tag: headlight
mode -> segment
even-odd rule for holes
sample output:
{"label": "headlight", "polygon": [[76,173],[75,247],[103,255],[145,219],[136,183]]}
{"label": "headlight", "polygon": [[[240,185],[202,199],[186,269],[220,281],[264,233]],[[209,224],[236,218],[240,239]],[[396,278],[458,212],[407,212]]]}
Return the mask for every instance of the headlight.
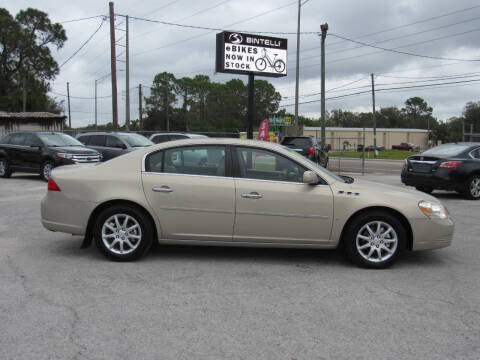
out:
{"label": "headlight", "polygon": [[56,155],[61,158],[70,159],[72,159],[73,155],[72,157],[72,154],[66,153],[57,153]]}
{"label": "headlight", "polygon": [[448,217],[448,211],[443,205],[426,201],[421,201],[418,205],[419,209],[426,215],[431,218],[433,218],[444,219]]}

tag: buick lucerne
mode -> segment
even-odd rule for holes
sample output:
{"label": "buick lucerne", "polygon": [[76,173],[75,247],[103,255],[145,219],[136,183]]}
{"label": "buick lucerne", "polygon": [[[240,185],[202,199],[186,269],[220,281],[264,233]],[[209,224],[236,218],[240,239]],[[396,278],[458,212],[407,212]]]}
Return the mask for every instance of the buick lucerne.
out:
{"label": "buick lucerne", "polygon": [[282,247],[334,249],[341,245],[352,262],[362,267],[383,268],[392,264],[404,250],[438,249],[450,245],[454,229],[454,224],[446,208],[434,197],[418,191],[335,175],[287,147],[266,142],[235,139],[213,139],[209,138],[172,141],[141,149],[103,163],[92,165],[74,165],[53,170],[48,186],[48,191],[41,204],[41,221],[46,229],[84,236],[84,247],[93,242],[108,259],[123,261],[138,259],[156,242],[175,244]]}

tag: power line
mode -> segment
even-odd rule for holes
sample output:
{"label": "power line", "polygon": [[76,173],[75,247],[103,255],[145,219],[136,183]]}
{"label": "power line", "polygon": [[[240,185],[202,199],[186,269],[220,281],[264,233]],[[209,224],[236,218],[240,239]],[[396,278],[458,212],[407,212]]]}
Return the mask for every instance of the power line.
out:
{"label": "power line", "polygon": [[[406,55],[424,58],[439,60],[457,61],[472,62],[476,62],[480,61],[480,59],[469,59],[447,58],[439,57],[419,54],[392,49],[380,47],[373,44],[369,44],[355,40],[339,35],[333,33],[329,33],[328,36],[332,36],[338,38],[354,43],[361,44],[359,45],[375,48],[384,51],[396,53]],[[480,30],[480,29],[476,29],[458,34],[459,35]],[[446,38],[451,36],[446,36]]]}
{"label": "power line", "polygon": [[75,19],[58,22],[61,24],[64,24],[74,22],[82,21],[86,20],[93,19],[101,17],[104,17],[104,15],[95,15],[97,16],[92,16],[88,17]]}
{"label": "power line", "polygon": [[[415,85],[399,87],[388,88],[384,88],[376,89],[376,92],[386,91],[399,90],[416,88],[418,89],[422,88],[426,88],[445,85],[458,84],[476,83],[480,81],[480,79],[476,79],[472,80],[467,80],[451,82],[438,83],[434,84]],[[332,97],[326,98],[326,100],[333,100],[341,98],[359,95],[368,93],[372,93],[368,90],[363,91],[340,95]],[[315,99],[317,100],[313,100],[299,103],[300,104],[304,104],[315,103],[320,101],[320,99]],[[284,107],[294,106],[296,104],[292,103],[280,106]]]}
{"label": "power line", "polygon": [[99,26],[94,32],[78,49],[69,57],[58,67],[61,68],[73,58],[78,52],[82,50],[82,49],[95,35],[98,32],[102,26],[105,20],[103,17],[102,20]]}

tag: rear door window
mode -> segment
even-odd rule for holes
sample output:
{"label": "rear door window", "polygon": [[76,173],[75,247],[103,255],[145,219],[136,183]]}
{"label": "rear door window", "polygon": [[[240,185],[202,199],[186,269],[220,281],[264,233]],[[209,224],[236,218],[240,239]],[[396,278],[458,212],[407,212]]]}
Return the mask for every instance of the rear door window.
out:
{"label": "rear door window", "polygon": [[89,144],[91,146],[105,146],[105,136],[103,135],[93,135],[90,137]]}
{"label": "rear door window", "polygon": [[82,142],[85,145],[89,145],[90,136],[86,135],[84,136],[82,136],[78,137],[78,141]]}
{"label": "rear door window", "polygon": [[12,138],[10,143],[13,145],[17,145],[21,146],[24,145],[24,139],[25,141],[24,134],[13,134]]}
{"label": "rear door window", "polygon": [[164,166],[164,172],[169,173],[214,176],[225,176],[226,172],[226,160],[225,158],[226,150],[224,146],[197,146],[193,147],[185,147],[169,149],[165,151]]}
{"label": "rear door window", "polygon": [[126,147],[121,140],[114,136],[108,135],[106,137],[106,142],[105,146],[108,147],[120,148],[124,148]]}
{"label": "rear door window", "polygon": [[31,134],[25,134],[25,138],[24,145],[27,146],[41,146],[42,144],[41,142],[35,135]]}
{"label": "rear door window", "polygon": [[480,148],[478,148],[474,150],[471,153],[472,157],[475,159],[480,159]]}
{"label": "rear door window", "polygon": [[12,134],[9,134],[5,136],[1,139],[0,138],[0,143],[5,144],[11,144]]}
{"label": "rear door window", "polygon": [[156,144],[165,142],[170,141],[170,136],[168,135],[157,135],[151,140]]}

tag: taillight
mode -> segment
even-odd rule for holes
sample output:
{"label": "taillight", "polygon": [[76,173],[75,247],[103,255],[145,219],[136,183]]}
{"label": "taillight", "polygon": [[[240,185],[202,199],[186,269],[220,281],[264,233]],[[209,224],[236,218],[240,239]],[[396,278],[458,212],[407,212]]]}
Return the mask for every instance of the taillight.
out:
{"label": "taillight", "polygon": [[49,178],[48,185],[48,191],[59,191],[60,193],[61,189],[59,187],[52,178]]}
{"label": "taillight", "polygon": [[439,168],[446,169],[455,170],[458,166],[462,164],[462,161],[449,161],[447,162],[442,162],[439,167]]}
{"label": "taillight", "polygon": [[313,155],[312,156],[315,154],[315,149],[316,148],[312,147],[309,149],[309,155]]}

